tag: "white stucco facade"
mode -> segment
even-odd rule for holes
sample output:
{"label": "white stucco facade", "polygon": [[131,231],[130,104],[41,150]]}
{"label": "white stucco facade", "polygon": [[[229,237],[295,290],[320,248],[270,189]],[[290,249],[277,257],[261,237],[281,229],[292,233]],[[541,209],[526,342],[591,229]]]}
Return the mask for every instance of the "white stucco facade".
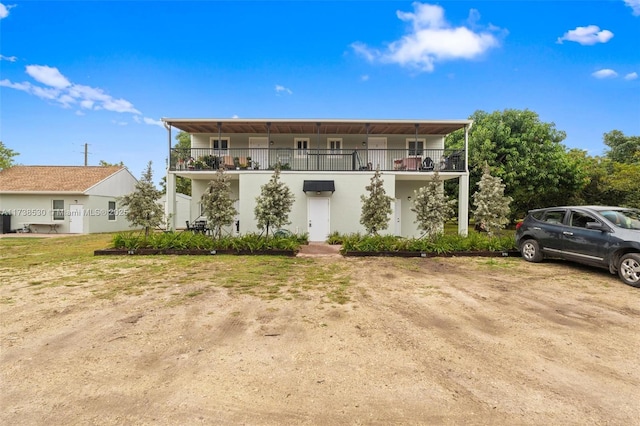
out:
{"label": "white stucco facade", "polygon": [[[347,121],[354,127],[341,126],[333,134],[330,125],[325,129],[317,125],[318,133],[307,133],[282,130],[278,133],[243,132],[238,122],[230,121],[229,131],[225,132],[225,125],[216,120],[204,120],[214,126],[218,125],[219,132],[191,133],[191,158],[203,158],[207,155],[217,155],[219,159],[230,157],[240,158],[261,159],[257,168],[226,167],[225,171],[230,179],[232,196],[237,201],[239,233],[258,232],[254,210],[261,188],[273,175],[273,166],[276,162],[287,166],[281,173],[281,181],[291,189],[295,199],[289,218],[291,223],[285,228],[293,232],[315,234],[314,222],[322,222],[328,232],[350,233],[366,231],[360,222],[362,204],[361,195],[368,195],[367,187],[376,167],[380,168],[386,194],[394,200],[388,228],[380,233],[411,237],[421,236],[410,205],[415,191],[432,180],[442,158],[442,171],[438,170],[441,180],[455,179],[459,182],[458,205],[458,228],[461,235],[468,232],[468,178],[466,140],[465,149],[454,152],[445,150],[444,143],[445,134],[420,134],[400,133],[403,128],[413,129],[404,121],[390,123],[387,128],[396,133],[361,134],[364,131],[354,131],[358,125],[364,126],[368,121]],[[175,176],[181,176],[192,179],[191,215],[194,219],[200,211],[200,198],[215,175],[215,166],[208,170],[189,168],[174,163],[169,166],[167,177],[168,200],[166,208],[176,207],[175,196],[168,192],[175,187]],[[304,181],[332,181],[336,191],[303,192]],[[192,123],[194,128],[202,122],[166,120],[170,141],[172,126],[187,131]],[[454,123],[467,134],[471,121],[462,120]],[[445,153],[449,158],[456,153],[457,164],[444,166]],[[416,129],[427,131],[434,122],[416,123]],[[256,140],[268,143],[268,148],[251,149]],[[436,169],[425,169],[427,157],[434,160]],[[353,133],[340,133],[340,129],[344,129]],[[316,235],[312,240],[324,240]],[[173,222],[173,227],[179,227],[178,222]],[[413,145],[413,141],[419,141],[420,145]],[[323,203],[316,199],[327,199]]]}

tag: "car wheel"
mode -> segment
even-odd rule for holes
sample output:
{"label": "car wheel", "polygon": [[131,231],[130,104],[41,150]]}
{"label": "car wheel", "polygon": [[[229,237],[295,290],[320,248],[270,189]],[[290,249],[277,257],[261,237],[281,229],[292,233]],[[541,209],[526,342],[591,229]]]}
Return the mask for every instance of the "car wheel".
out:
{"label": "car wheel", "polygon": [[640,287],[640,254],[634,253],[628,253],[622,257],[618,269],[619,276],[623,282],[634,287]]}
{"label": "car wheel", "polygon": [[540,250],[539,245],[536,240],[530,239],[524,241],[521,245],[520,249],[522,256],[526,261],[533,262],[540,262],[543,260],[543,256]]}

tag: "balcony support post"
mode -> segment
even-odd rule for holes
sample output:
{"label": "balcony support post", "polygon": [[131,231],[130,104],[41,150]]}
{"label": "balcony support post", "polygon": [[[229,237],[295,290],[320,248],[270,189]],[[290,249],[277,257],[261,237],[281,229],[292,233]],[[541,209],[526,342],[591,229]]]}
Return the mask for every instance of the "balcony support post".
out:
{"label": "balcony support post", "polygon": [[166,188],[165,207],[164,205],[165,212],[166,230],[175,230],[175,215],[176,193],[176,182],[175,174],[171,172],[172,166],[172,135],[171,126],[164,121],[164,126],[168,132],[168,154],[166,174],[166,179],[167,183]]}
{"label": "balcony support post", "polygon": [[458,203],[459,207],[458,214],[458,233],[464,236],[468,235],[469,217],[469,180],[468,157],[468,136],[471,125],[465,125],[465,135],[464,139],[465,147],[465,166],[463,174],[459,178],[459,186]]}

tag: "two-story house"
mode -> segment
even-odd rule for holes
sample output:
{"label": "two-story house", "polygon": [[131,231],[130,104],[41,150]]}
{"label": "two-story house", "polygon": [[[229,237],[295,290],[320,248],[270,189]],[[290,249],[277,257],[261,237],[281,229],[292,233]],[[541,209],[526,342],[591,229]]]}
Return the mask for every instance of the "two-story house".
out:
{"label": "two-story house", "polygon": [[[324,241],[329,233],[336,231],[341,233],[364,232],[364,227],[359,223],[361,214],[361,195],[368,195],[366,188],[376,168],[381,170],[386,193],[394,199],[387,233],[407,237],[420,236],[411,207],[414,191],[426,184],[438,170],[442,180],[458,179],[458,230],[465,235],[468,229],[469,194],[468,151],[468,134],[472,120],[367,120],[345,119],[181,119],[163,118],[168,131],[167,214],[175,213],[175,178],[181,176],[192,180],[192,216],[201,212],[200,198],[218,168],[223,167],[230,177],[238,214],[236,224],[228,230],[243,233],[257,231],[254,209],[262,187],[271,177],[277,164],[282,170],[281,179],[294,192],[295,200],[289,219],[291,223],[286,229],[298,233],[309,232],[309,241]],[[444,139],[446,135],[459,129],[465,130],[465,148],[460,150],[444,149]],[[171,146],[175,129],[190,133],[192,149],[181,151]],[[173,228],[184,226],[173,219],[168,227]]]}

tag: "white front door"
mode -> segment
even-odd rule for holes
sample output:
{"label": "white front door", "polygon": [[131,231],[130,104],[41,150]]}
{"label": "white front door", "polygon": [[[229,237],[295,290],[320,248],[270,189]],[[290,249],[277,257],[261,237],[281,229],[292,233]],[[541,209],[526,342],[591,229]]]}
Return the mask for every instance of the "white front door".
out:
{"label": "white front door", "polygon": [[[252,168],[268,169],[269,165],[268,162],[268,149],[269,143],[267,137],[250,137],[249,140],[250,155],[252,160]],[[258,164],[258,167],[255,167],[256,163]]]}
{"label": "white front door", "polygon": [[83,225],[83,216],[84,218],[83,209],[83,205],[73,204],[69,206],[69,233],[80,234],[84,232]]}
{"label": "white front door", "polygon": [[380,168],[380,170],[384,170],[389,169],[387,162],[387,157],[386,153],[387,145],[387,137],[369,137],[367,145],[368,149],[368,160],[372,165],[372,169]]}
{"label": "white front door", "polygon": [[307,231],[309,235],[309,242],[324,242],[328,237],[330,230],[330,197],[308,197],[308,227]]}
{"label": "white front door", "polygon": [[401,228],[401,199],[395,199],[395,209],[394,213],[395,223],[395,234],[396,236],[400,236],[402,235]]}

